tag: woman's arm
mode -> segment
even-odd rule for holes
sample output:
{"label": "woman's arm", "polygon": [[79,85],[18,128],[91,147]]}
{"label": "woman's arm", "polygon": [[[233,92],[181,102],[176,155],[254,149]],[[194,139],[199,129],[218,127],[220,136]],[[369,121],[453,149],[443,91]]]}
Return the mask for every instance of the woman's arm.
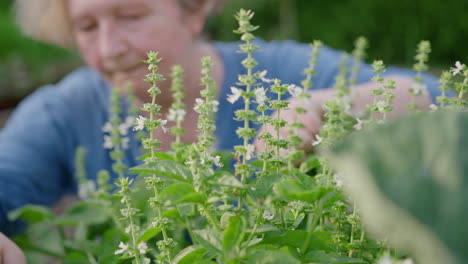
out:
{"label": "woman's arm", "polygon": [[24,254],[18,246],[4,235],[0,232],[0,264],[26,264],[26,258]]}
{"label": "woman's arm", "polygon": [[[303,115],[301,120],[304,128],[299,131],[299,135],[303,141],[300,147],[307,151],[311,151],[312,147],[311,143],[315,136],[319,131],[322,124],[322,120],[324,112],[323,107],[326,101],[330,100],[337,91],[333,89],[324,89],[320,90],[314,90],[310,92],[311,97],[309,101],[305,102],[301,102],[296,99],[290,99],[289,109],[281,111],[281,117],[289,123],[296,122],[296,113],[294,109],[299,105],[307,110],[307,114]],[[397,75],[389,75],[384,77],[386,80],[389,79],[395,80],[396,89],[391,91],[395,96],[395,100],[391,105],[394,110],[387,114],[389,118],[395,118],[408,112],[407,106],[411,101],[411,97],[408,91],[414,81],[408,77]],[[358,114],[364,111],[367,105],[373,103],[374,97],[372,94],[372,90],[381,85],[373,81],[356,85],[353,89],[355,89],[355,95],[352,100],[353,108],[349,111],[353,114]],[[431,96],[427,95],[417,96],[416,103],[420,109],[427,109],[431,102]],[[258,151],[263,151],[263,143],[257,138],[254,142]],[[287,130],[290,128],[284,127],[281,132],[283,138],[287,139]],[[268,125],[267,129],[269,133],[274,134],[274,128]],[[261,134],[262,130],[258,133]]]}

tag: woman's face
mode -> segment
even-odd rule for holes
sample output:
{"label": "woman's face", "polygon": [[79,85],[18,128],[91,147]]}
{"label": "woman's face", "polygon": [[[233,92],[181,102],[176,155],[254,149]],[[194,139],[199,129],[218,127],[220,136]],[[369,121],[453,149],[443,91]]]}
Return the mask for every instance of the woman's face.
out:
{"label": "woman's face", "polygon": [[148,72],[147,67],[142,61],[146,59],[146,52],[155,50],[163,60],[160,64],[162,74],[168,75],[170,66],[180,63],[189,51],[194,39],[199,35],[203,25],[203,18],[199,15],[190,15],[184,12],[176,0],[68,0],[68,10],[72,25],[72,29],[76,39],[79,50],[87,63],[102,74],[106,80],[116,87],[120,86],[127,81],[131,81],[138,88],[147,86],[142,80]]}

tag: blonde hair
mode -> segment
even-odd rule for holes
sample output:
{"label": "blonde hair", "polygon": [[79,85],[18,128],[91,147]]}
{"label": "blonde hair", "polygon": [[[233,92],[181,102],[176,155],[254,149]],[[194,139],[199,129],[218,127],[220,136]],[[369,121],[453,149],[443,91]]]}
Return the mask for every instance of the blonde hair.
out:
{"label": "blonde hair", "polygon": [[[23,33],[33,39],[43,42],[71,49],[75,47],[75,43],[69,19],[67,15],[67,11],[66,0],[15,0],[14,10],[16,17],[16,21]],[[209,15],[217,10],[221,7],[224,0],[178,0],[182,7],[189,12],[201,12],[205,15]]]}

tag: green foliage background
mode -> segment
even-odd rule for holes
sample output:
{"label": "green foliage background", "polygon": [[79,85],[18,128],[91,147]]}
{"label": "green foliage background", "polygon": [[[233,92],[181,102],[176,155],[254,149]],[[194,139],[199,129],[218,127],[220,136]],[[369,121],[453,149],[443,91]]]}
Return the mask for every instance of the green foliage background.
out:
{"label": "green foliage background", "polygon": [[[433,51],[430,56],[430,66],[435,67],[447,67],[457,60],[467,61],[468,51],[465,46],[468,42],[468,20],[464,17],[468,8],[468,1],[462,0],[382,0],[336,0],[330,1],[314,0],[227,0],[224,8],[219,14],[208,21],[206,34],[212,39],[226,41],[236,40],[237,36],[231,32],[236,27],[233,15],[240,8],[251,9],[256,12],[253,23],[261,26],[257,35],[267,40],[278,39],[295,39],[302,42],[310,42],[316,38],[335,48],[350,51],[356,38],[361,35],[367,37],[370,44],[368,60],[381,59],[388,64],[412,66],[415,47],[420,40],[430,40]],[[63,74],[63,70],[50,69],[50,65],[59,62],[77,61],[77,56],[63,50],[38,43],[22,37],[12,21],[10,10],[12,0],[2,0],[0,4],[0,80],[0,87],[18,88],[17,82],[25,81],[20,78],[11,78],[12,72],[17,70],[10,65],[20,61],[30,79],[24,86],[32,86],[23,88],[26,92],[41,84],[54,80],[54,71],[58,75]],[[43,73],[48,69],[49,73]]]}
{"label": "green foliage background", "polygon": [[253,23],[262,26],[257,33],[267,39],[296,39],[302,42],[310,42],[315,39],[321,40],[326,44],[338,49],[351,50],[354,40],[361,35],[367,37],[370,43],[369,57],[373,59],[382,59],[388,63],[409,65],[413,63],[414,51],[419,40],[429,40],[433,48],[430,59],[432,65],[448,65],[457,60],[465,61],[468,56],[468,51],[465,47],[468,42],[468,21],[465,17],[468,9],[468,1],[460,0],[360,0],[335,0],[331,1],[317,0],[231,0],[212,26],[213,33],[218,39],[231,40],[236,38],[231,32],[235,22],[231,14],[240,7],[253,9],[256,13]]}

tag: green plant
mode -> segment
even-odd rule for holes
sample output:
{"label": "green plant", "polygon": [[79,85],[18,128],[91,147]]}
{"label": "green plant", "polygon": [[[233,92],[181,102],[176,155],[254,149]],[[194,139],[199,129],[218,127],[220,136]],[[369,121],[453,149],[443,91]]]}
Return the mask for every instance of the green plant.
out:
{"label": "green plant", "polygon": [[[27,206],[10,213],[11,220],[21,218],[32,225],[18,243],[28,252],[39,252],[62,260],[67,263],[223,263],[373,263],[382,256],[395,258],[406,257],[391,249],[383,242],[376,241],[367,236],[360,223],[359,212],[366,212],[346,197],[342,191],[342,174],[347,175],[349,171],[339,172],[334,171],[334,157],[311,155],[303,160],[298,159],[297,142],[280,138],[280,129],[287,127],[292,137],[297,136],[297,122],[290,124],[281,119],[281,112],[289,106],[284,96],[288,91],[294,98],[306,98],[305,90],[311,86],[310,77],[313,73],[319,42],[315,43],[303,88],[282,83],[279,79],[267,79],[265,71],[254,72],[255,61],[251,55],[258,49],[252,42],[257,27],[251,24],[252,12],[241,10],[236,15],[240,27],[236,31],[244,42],[239,49],[247,57],[242,61],[247,73],[239,77],[239,84],[246,89],[232,87],[228,100],[232,103],[243,98],[246,108],[236,111],[236,119],[244,122],[237,132],[244,144],[235,147],[234,170],[223,168],[229,159],[229,154],[213,152],[214,114],[217,110],[214,81],[211,76],[212,59],[206,57],[201,59],[203,92],[196,100],[195,111],[199,114],[197,142],[185,145],[177,141],[167,153],[159,152],[160,141],[151,133],[158,129],[166,130],[167,120],[157,119],[160,108],[155,99],[161,93],[157,83],[164,78],[158,72],[159,56],[154,52],[149,52],[147,61],[149,72],[145,79],[150,85],[151,102],[144,105],[143,110],[148,112],[147,117],[134,118],[136,111],[131,109],[129,119],[122,120],[121,96],[116,88],[111,97],[111,119],[102,129],[106,133],[104,147],[111,149],[111,157],[114,161],[113,170],[119,175],[114,184],[119,188],[112,194],[108,192],[113,188],[107,172],[99,173],[97,186],[84,175],[83,148],[77,151],[77,173],[82,200],[59,217],[54,217],[48,208],[37,206]],[[340,72],[336,79],[337,95],[325,104],[324,126],[313,145],[325,149],[340,143],[351,131],[363,129],[361,122],[348,112],[353,80],[346,78],[346,62],[348,58],[344,57]],[[380,75],[384,70],[383,61],[376,61],[376,80],[379,86],[373,93],[376,97],[374,104],[368,107],[372,112],[363,118],[367,127],[379,126],[385,119],[385,113],[391,110],[391,94],[386,91],[393,83],[384,84]],[[150,133],[141,142],[148,153],[143,156],[144,163],[128,170],[122,161],[129,125],[135,119],[134,130],[145,130]],[[181,99],[181,69],[177,67],[173,71],[173,122],[183,119]],[[274,134],[265,133],[258,136],[267,145],[264,152],[256,153],[253,145],[249,143],[256,133],[249,121],[272,125],[276,129]],[[466,111],[466,102],[460,97],[446,101],[452,111]],[[453,72],[466,74],[466,67],[458,62]],[[184,133],[177,121],[172,131],[176,137]],[[454,85],[462,96],[466,88],[466,81]],[[364,46],[361,40],[353,53],[362,56]],[[269,109],[276,109],[276,115],[269,117],[264,114]],[[374,112],[384,113],[383,118],[375,122]],[[267,98],[265,92],[268,88],[275,94],[275,98]],[[378,105],[380,95],[386,99],[384,106]],[[267,88],[259,86],[259,79],[269,84]],[[355,63],[351,72],[360,67]],[[257,111],[251,109],[256,102]],[[71,225],[73,232],[66,232]],[[182,146],[188,151],[179,151]],[[48,231],[49,236],[40,236]],[[306,114],[299,108],[298,113]],[[282,151],[289,153],[284,157]]]}

